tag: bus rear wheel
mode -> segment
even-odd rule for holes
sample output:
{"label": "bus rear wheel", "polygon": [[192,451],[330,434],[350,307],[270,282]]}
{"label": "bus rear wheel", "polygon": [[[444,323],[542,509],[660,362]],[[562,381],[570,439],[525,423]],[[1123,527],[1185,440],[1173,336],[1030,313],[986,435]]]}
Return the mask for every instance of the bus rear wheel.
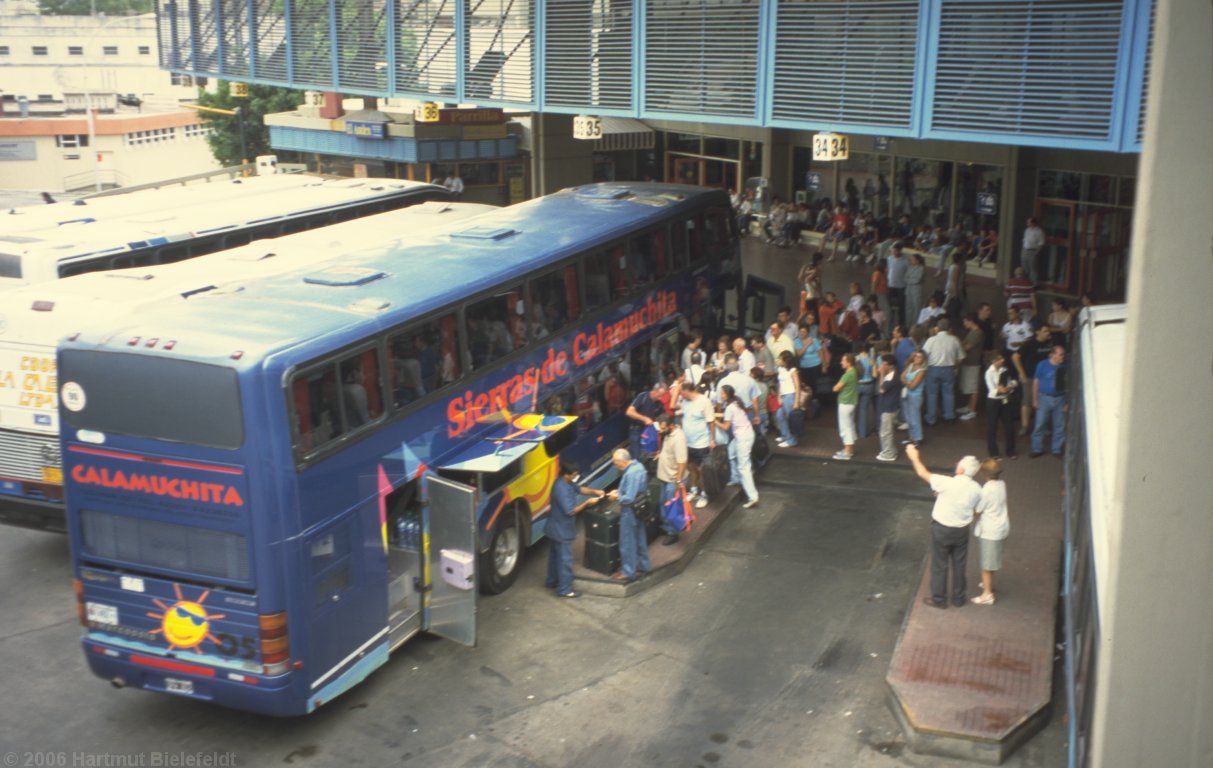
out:
{"label": "bus rear wheel", "polygon": [[480,555],[481,591],[487,594],[500,594],[510,587],[516,579],[521,568],[525,553],[520,522],[521,511],[518,506],[514,506],[505,514],[501,515],[493,529],[488,549]]}

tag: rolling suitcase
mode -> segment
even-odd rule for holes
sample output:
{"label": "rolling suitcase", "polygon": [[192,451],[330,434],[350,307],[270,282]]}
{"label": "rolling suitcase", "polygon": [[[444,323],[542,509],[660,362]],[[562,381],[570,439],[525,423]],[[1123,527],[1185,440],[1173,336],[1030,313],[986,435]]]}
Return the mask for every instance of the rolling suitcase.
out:
{"label": "rolling suitcase", "polygon": [[704,490],[710,499],[715,498],[723,492],[729,481],[730,469],[726,446],[717,446],[709,455],[702,466],[702,470]]}

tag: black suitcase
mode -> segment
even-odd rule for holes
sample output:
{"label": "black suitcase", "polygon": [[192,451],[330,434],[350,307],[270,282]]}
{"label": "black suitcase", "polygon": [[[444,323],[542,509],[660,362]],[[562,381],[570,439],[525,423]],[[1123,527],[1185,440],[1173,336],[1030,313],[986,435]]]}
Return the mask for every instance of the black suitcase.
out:
{"label": "black suitcase", "polygon": [[598,572],[609,575],[620,569],[621,562],[619,546],[617,541],[610,544],[604,544],[586,540],[585,548],[584,563],[586,567]]}
{"label": "black suitcase", "polygon": [[764,434],[756,433],[751,453],[751,460],[754,467],[762,467],[770,457],[771,450],[768,442]]}
{"label": "black suitcase", "polygon": [[702,470],[704,490],[710,499],[718,497],[725,489],[729,479],[730,469],[727,451],[727,447],[718,445],[709,455],[702,466]]}
{"label": "black suitcase", "polygon": [[586,509],[582,514],[585,524],[585,535],[587,546],[591,543],[602,545],[613,545],[617,548],[619,540],[619,523],[620,511],[618,505],[614,503],[601,503]]}
{"label": "black suitcase", "polygon": [[791,411],[788,418],[788,428],[790,433],[795,437],[800,435],[804,431],[806,415],[804,410],[799,408]]}

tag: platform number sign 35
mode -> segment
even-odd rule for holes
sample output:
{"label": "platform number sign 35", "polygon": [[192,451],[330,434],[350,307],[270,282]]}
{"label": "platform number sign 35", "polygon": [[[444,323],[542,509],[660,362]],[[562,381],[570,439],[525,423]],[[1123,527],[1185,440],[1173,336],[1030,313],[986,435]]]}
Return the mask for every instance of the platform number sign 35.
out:
{"label": "platform number sign 35", "polygon": [[822,161],[835,161],[849,159],[849,141],[847,136],[833,133],[818,133],[813,136],[813,160]]}
{"label": "platform number sign 35", "polygon": [[596,116],[579,115],[574,117],[573,122],[573,135],[574,139],[591,140],[601,139],[602,135],[602,121],[600,117]]}

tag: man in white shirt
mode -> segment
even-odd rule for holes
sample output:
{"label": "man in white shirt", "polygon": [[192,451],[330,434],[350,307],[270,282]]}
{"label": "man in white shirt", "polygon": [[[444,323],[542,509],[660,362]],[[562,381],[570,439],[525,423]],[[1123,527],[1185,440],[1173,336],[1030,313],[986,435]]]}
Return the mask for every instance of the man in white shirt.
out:
{"label": "man in white shirt", "polygon": [[744,337],[738,337],[733,340],[732,346],[733,354],[736,356],[739,369],[746,374],[758,364],[753,353],[749,350],[747,342]]}
{"label": "man in white shirt", "polygon": [[1035,217],[1029,217],[1026,222],[1026,227],[1023,235],[1021,256],[1022,262],[1027,278],[1033,282],[1040,282],[1040,273],[1038,261],[1038,255],[1041,249],[1045,246],[1047,241],[1046,234]]}
{"label": "man in white shirt", "polygon": [[950,333],[950,323],[945,317],[937,321],[936,329],[923,346],[923,351],[926,355],[928,366],[925,383],[925,409],[924,420],[929,425],[936,425],[939,415],[939,403],[942,398],[943,410],[942,416],[945,421],[952,421],[956,418],[955,405],[955,386],[958,366],[964,354],[960,341]]}
{"label": "man in white shirt", "polygon": [[973,456],[965,456],[957,463],[953,476],[933,474],[922,463],[917,445],[906,445],[906,454],[919,478],[929,483],[936,496],[932,518],[931,595],[923,598],[925,605],[937,608],[946,608],[947,582],[949,564],[952,571],[951,601],[954,607],[963,607],[967,601],[965,576],[969,531],[977,507],[981,500],[981,488],[974,479],[980,468],[980,462]]}
{"label": "man in white shirt", "polygon": [[901,240],[892,244],[887,260],[887,279],[889,291],[889,302],[891,310],[891,326],[909,324],[914,319],[905,317],[906,291],[906,274],[909,264],[909,259],[903,255]]}
{"label": "man in white shirt", "polygon": [[[778,361],[782,352],[786,351],[795,355],[794,343],[791,338],[786,335],[784,326],[777,322],[771,324],[766,337],[766,346],[770,351],[773,357]],[[773,371],[768,371],[768,373],[773,373]]]}
{"label": "man in white shirt", "polygon": [[1018,351],[1022,345],[1033,337],[1034,333],[1030,322],[1023,320],[1017,308],[1008,308],[1008,321],[1002,326],[1001,333],[1006,347],[1010,352]]}
{"label": "man in white shirt", "polygon": [[725,369],[727,373],[717,382],[715,401],[719,404],[719,391],[721,386],[728,385],[732,387],[737,398],[749,413],[755,425],[759,424],[759,397],[758,386],[751,376],[750,371],[754,366],[747,368],[741,368],[736,355],[730,353],[725,356]]}

